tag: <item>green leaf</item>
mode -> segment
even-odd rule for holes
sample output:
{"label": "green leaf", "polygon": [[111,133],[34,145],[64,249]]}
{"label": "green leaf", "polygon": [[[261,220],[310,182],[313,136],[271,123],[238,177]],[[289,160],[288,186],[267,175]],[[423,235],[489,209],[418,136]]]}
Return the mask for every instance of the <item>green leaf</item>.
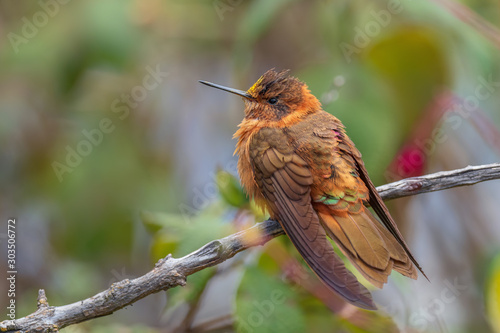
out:
{"label": "green leaf", "polygon": [[219,192],[224,201],[233,206],[239,208],[248,204],[248,200],[238,180],[233,175],[226,171],[219,169],[216,175],[216,183],[218,187]]}
{"label": "green leaf", "polygon": [[306,328],[304,316],[296,301],[297,295],[293,288],[276,277],[265,273],[258,266],[251,266],[246,271],[238,291],[236,303],[236,328],[238,332],[258,332],[262,333],[271,332],[275,333],[284,332],[304,332]]}
{"label": "green leaf", "polygon": [[169,254],[175,253],[178,247],[180,237],[177,236],[171,233],[165,232],[159,232],[155,234],[151,243],[151,248],[150,252],[152,261],[155,262]]}

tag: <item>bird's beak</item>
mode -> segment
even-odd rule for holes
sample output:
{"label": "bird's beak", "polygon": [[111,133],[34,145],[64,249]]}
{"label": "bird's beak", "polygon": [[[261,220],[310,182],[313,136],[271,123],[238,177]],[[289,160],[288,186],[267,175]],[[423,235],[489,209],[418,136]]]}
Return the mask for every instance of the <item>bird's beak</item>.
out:
{"label": "bird's beak", "polygon": [[244,91],[227,87],[209,82],[201,80],[199,80],[199,82],[205,85],[219,89],[225,91],[235,94],[247,99],[254,99],[251,95]]}

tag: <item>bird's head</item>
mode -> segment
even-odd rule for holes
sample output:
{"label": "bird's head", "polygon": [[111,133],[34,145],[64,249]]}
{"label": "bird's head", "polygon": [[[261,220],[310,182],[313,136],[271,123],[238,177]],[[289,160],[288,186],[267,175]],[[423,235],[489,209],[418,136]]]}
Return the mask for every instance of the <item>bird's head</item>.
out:
{"label": "bird's head", "polygon": [[218,85],[204,81],[199,81],[209,86],[223,90],[243,97],[246,105],[245,110],[245,118],[281,123],[284,122],[289,123],[291,120],[306,114],[311,113],[320,109],[321,105],[315,96],[311,94],[306,84],[292,76],[288,75],[288,70],[277,72],[271,69],[262,75],[247,91],[243,91]]}

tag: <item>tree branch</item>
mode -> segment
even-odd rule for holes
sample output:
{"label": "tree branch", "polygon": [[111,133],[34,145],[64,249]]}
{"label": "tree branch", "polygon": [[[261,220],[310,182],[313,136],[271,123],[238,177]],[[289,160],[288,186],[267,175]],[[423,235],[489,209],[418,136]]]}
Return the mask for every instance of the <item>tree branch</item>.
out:
{"label": "tree branch", "polygon": [[[113,284],[107,289],[87,299],[63,306],[49,306],[44,290],[39,291],[37,311],[27,316],[14,320],[7,320],[0,323],[0,332],[56,332],[61,328],[95,318],[108,315],[153,293],[186,284],[186,277],[208,267],[214,266],[234,256],[239,252],[251,247],[264,244],[270,240],[285,233],[277,221],[267,220],[250,228],[218,240],[213,241],[184,257],[177,259],[169,255],[165,258],[158,261],[153,269],[144,275],[132,280],[126,279]],[[462,186],[471,185],[481,182],[500,178],[500,164],[488,164],[490,165],[473,166],[451,171],[440,172],[419,177],[409,178],[381,186],[377,188],[382,198],[386,200]]]}
{"label": "tree branch", "polygon": [[500,163],[475,166],[469,166],[465,168],[449,171],[443,171],[423,176],[404,179],[399,181],[377,187],[377,189],[383,200],[389,200],[424,193],[448,189],[454,187],[467,186],[476,184],[480,182],[492,180],[496,179],[500,179]]}

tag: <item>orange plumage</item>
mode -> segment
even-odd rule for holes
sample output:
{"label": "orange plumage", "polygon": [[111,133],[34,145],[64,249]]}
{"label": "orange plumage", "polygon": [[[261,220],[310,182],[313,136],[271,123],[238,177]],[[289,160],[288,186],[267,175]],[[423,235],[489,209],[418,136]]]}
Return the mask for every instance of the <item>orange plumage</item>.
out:
{"label": "orange plumage", "polygon": [[[220,86],[202,81],[202,83],[240,95],[245,101],[245,117],[234,136],[238,138],[236,152],[239,156],[238,169],[242,183],[248,193],[259,205],[268,210],[272,218],[278,220],[294,245],[307,263],[324,283],[354,305],[368,309],[376,309],[369,292],[345,267],[343,262],[336,254],[326,236],[330,237],[353,264],[372,284],[380,288],[385,282],[393,269],[410,278],[418,278],[415,266],[421,269],[409,250],[395,223],[368,176],[359,152],[347,135],[340,120],[321,109],[321,104],[310,92],[306,85],[286,72],[276,72],[270,69],[246,92]],[[371,205],[383,224],[381,224],[364,205]]]}

